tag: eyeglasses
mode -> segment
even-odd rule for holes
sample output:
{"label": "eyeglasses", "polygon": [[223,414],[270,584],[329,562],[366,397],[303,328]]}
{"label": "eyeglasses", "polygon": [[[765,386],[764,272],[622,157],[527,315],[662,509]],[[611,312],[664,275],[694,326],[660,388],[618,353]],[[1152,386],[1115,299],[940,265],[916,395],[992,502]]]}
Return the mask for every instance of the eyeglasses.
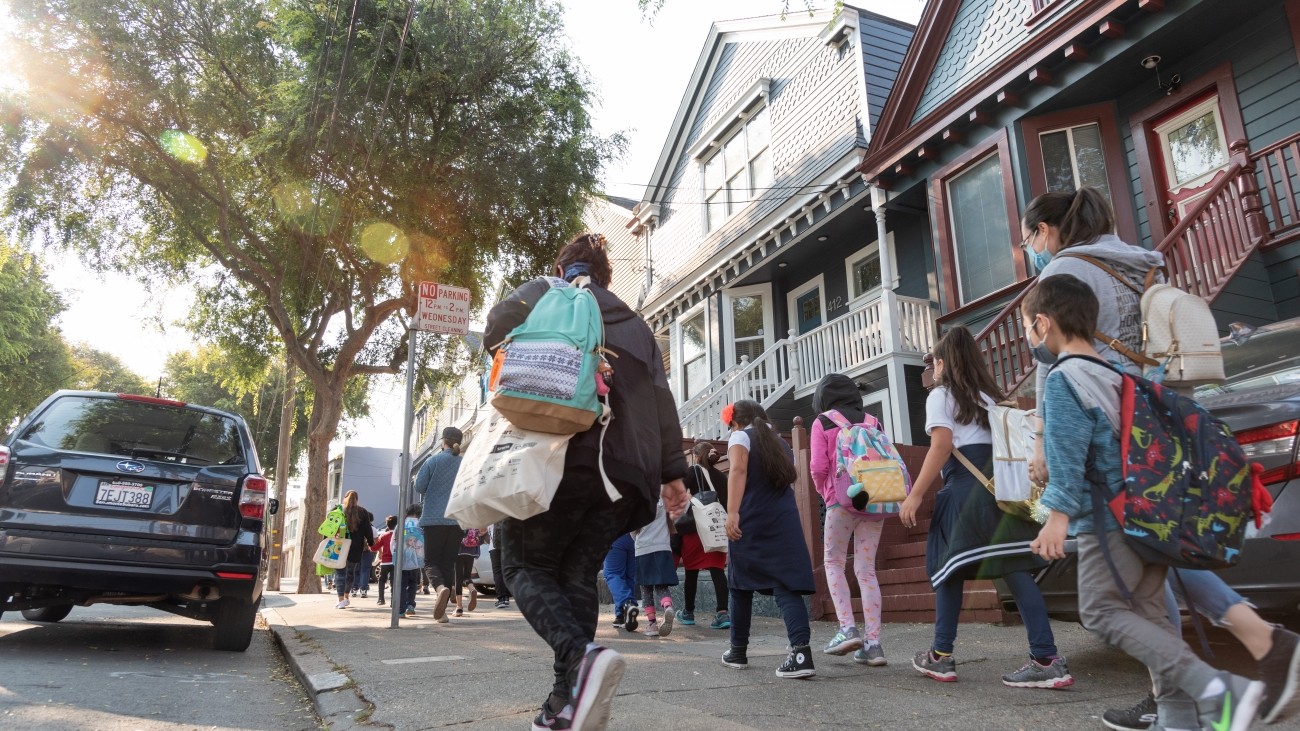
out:
{"label": "eyeglasses", "polygon": [[1021,241],[1020,247],[1025,250],[1029,249],[1033,240],[1036,236],[1038,232],[1036,228]]}

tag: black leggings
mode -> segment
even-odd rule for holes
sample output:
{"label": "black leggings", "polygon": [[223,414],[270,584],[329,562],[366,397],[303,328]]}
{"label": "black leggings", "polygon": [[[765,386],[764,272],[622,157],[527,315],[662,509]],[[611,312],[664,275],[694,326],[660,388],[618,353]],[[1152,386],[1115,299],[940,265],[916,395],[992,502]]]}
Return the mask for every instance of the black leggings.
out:
{"label": "black leggings", "polygon": [[456,559],[459,552],[460,542],[464,532],[456,525],[434,525],[423,527],[425,544],[424,571],[430,586],[434,588],[445,586],[449,589],[454,589]]}
{"label": "black leggings", "polygon": [[[393,574],[393,564],[381,564],[379,573],[378,582],[379,601],[383,603],[385,594],[385,582],[392,584]],[[393,593],[400,597],[400,590],[394,589]]]}
{"label": "black leggings", "polygon": [[453,595],[457,597],[461,596],[462,587],[471,582],[472,573],[474,568],[475,557],[471,555],[457,555],[455,563],[456,582]]}
{"label": "black leggings", "polygon": [[[728,587],[724,570],[717,568],[708,569],[712,582],[715,594],[716,607],[718,612],[728,612]],[[684,596],[685,602],[685,611],[692,614],[695,608],[698,578],[700,570],[686,569],[685,574]]]}

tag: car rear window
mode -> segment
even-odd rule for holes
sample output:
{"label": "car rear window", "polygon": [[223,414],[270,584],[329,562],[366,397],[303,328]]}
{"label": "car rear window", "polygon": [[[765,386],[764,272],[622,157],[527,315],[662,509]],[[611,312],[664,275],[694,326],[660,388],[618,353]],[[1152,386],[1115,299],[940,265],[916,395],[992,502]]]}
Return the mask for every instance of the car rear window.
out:
{"label": "car rear window", "polygon": [[19,437],[35,444],[56,449],[96,453],[183,464],[238,464],[245,460],[238,425],[233,419],[188,408],[162,405],[109,397],[66,396],[53,402]]}

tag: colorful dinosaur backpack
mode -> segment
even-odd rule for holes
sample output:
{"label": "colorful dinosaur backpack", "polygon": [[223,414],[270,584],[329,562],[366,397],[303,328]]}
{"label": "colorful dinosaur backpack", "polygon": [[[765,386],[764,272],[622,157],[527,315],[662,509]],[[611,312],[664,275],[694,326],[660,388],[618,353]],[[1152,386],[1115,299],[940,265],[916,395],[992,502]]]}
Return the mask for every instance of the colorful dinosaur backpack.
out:
{"label": "colorful dinosaur backpack", "polygon": [[900,465],[905,484],[910,489],[910,480],[905,463],[884,432],[880,423],[873,415],[866,414],[861,424],[850,424],[849,420],[833,408],[820,415],[840,429],[836,442],[835,494],[839,505],[858,515],[883,515],[899,513],[900,506],[898,502],[870,503],[868,492],[860,490],[850,495],[853,484],[853,464],[859,460],[879,461],[894,460]]}
{"label": "colorful dinosaur backpack", "polygon": [[[1239,559],[1248,520],[1270,508],[1271,498],[1258,478],[1259,467],[1249,461],[1228,427],[1196,402],[1165,386],[1122,373],[1120,432],[1124,487],[1105,502],[1124,532],[1128,543],[1144,560],[1177,568],[1218,569],[1234,565]],[[1096,513],[1102,513],[1100,491],[1094,490]]]}
{"label": "colorful dinosaur backpack", "polygon": [[602,413],[597,384],[603,373],[603,319],[595,295],[587,287],[588,278],[578,277],[571,286],[562,279],[548,278],[552,286],[538,301],[523,323],[512,330],[497,350],[490,379],[493,407],[512,424],[522,429],[553,434],[571,434],[587,431]]}
{"label": "colorful dinosaur backpack", "polygon": [[476,529],[469,529],[464,532],[461,543],[462,547],[469,548],[475,548],[480,545],[479,536],[479,531]]}

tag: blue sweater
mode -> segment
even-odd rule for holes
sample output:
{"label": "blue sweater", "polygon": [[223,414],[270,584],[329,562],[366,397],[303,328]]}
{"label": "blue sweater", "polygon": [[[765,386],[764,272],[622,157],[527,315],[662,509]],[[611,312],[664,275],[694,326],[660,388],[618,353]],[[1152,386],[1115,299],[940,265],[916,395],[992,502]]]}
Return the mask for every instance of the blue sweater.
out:
{"label": "blue sweater", "polygon": [[417,493],[423,495],[422,513],[419,522],[419,526],[446,525],[457,525],[456,521],[445,517],[449,497],[463,458],[445,449],[431,457],[423,464],[415,480],[414,488]]}
{"label": "blue sweater", "polygon": [[[1050,478],[1040,501],[1043,506],[1070,516],[1069,535],[1096,532],[1091,492],[1094,488],[1093,480],[1105,482],[1108,493],[1102,496],[1107,499],[1122,487],[1123,479],[1119,434],[1120,418],[1119,414],[1121,377],[1117,371],[1092,361],[1076,358],[1060,363],[1049,371],[1042,399],[1042,414],[1044,421],[1044,449]],[[1119,530],[1118,524],[1107,510],[1107,530]]]}

